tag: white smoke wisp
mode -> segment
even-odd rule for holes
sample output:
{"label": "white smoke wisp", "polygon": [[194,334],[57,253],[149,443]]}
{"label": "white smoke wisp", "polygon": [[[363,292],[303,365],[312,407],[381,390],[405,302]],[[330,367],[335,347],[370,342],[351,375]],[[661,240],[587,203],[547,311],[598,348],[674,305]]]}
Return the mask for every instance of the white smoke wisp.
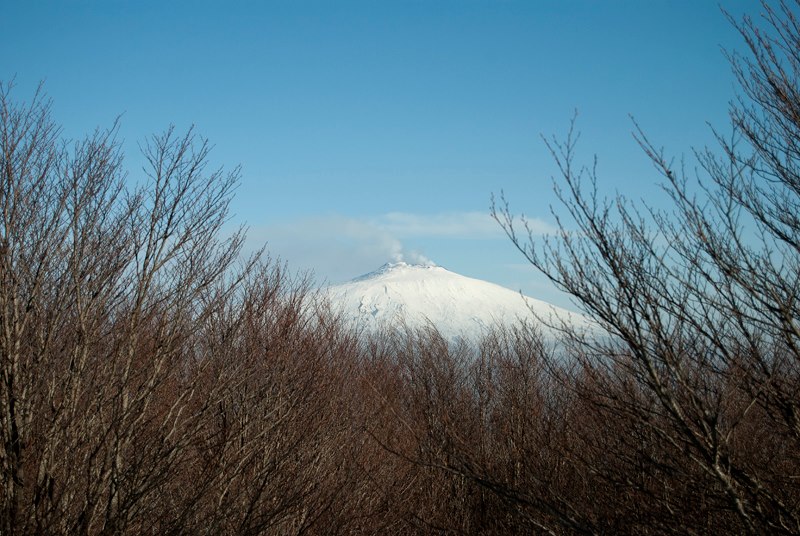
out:
{"label": "white smoke wisp", "polygon": [[252,251],[267,242],[270,253],[289,262],[294,269],[312,269],[321,280],[337,282],[349,280],[356,274],[365,272],[387,262],[400,262],[429,266],[436,265],[428,257],[416,250],[408,248],[396,235],[372,221],[335,215],[303,219],[251,230],[248,237]]}
{"label": "white smoke wisp", "polygon": [[421,253],[413,250],[406,253],[406,257],[409,259],[408,263],[419,265],[433,267],[431,266],[436,266],[436,263]]}
{"label": "white smoke wisp", "polygon": [[393,263],[401,262],[405,262],[404,248],[400,241],[392,237],[387,237],[385,244],[385,248],[388,252],[389,258]]}

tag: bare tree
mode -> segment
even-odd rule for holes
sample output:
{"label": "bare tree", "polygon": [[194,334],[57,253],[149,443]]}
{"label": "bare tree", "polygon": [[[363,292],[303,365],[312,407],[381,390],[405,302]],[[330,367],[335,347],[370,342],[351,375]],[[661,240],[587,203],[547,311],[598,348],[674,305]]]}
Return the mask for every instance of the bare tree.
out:
{"label": "bare tree", "polygon": [[241,232],[221,242],[218,238],[237,174],[204,173],[207,143],[196,144],[191,133],[177,138],[171,130],[145,147],[152,180],[133,193],[125,186],[115,129],[99,131],[82,142],[62,143],[58,129],[50,120],[49,105],[39,93],[29,105],[14,105],[9,84],[0,92],[0,125],[2,153],[2,250],[0,254],[0,307],[2,374],[0,432],[2,436],[3,534],[49,531],[85,533],[124,531],[137,515],[147,514],[141,508],[162,479],[170,478],[193,424],[182,417],[198,394],[190,379],[166,407],[157,407],[165,389],[175,389],[185,368],[185,342],[196,325],[220,304],[219,295],[236,286],[237,276],[231,272],[242,242]]}
{"label": "bare tree", "polygon": [[[607,330],[609,338],[598,338],[567,330],[577,364],[568,380],[597,413],[629,423],[621,430],[632,435],[609,452],[637,457],[615,469],[602,458],[585,459],[585,469],[640,493],[652,494],[658,485],[672,489],[658,500],[666,515],[682,505],[677,527],[662,526],[659,532],[679,529],[707,532],[712,522],[733,532],[800,533],[797,442],[800,322],[798,295],[800,284],[798,145],[798,87],[800,36],[795,17],[796,3],[781,3],[777,9],[764,3],[764,29],[748,18],[736,24],[749,48],[749,56],[730,55],[742,93],[730,110],[734,133],[728,138],[718,134],[722,154],[707,149],[696,154],[701,167],[696,184],[637,128],[637,140],[665,179],[664,189],[674,204],[669,212],[635,204],[622,197],[604,199],[599,195],[596,166],[582,167],[575,164],[576,133],[572,127],[565,141],[545,140],[561,172],[555,190],[568,219],[556,215],[561,231],[553,237],[538,240],[521,226],[502,197],[492,213],[524,256]],[[750,442],[754,433],[773,450],[767,457]],[[630,481],[636,459],[649,481]],[[600,422],[609,438],[614,426]],[[685,494],[678,502],[673,492]]]}

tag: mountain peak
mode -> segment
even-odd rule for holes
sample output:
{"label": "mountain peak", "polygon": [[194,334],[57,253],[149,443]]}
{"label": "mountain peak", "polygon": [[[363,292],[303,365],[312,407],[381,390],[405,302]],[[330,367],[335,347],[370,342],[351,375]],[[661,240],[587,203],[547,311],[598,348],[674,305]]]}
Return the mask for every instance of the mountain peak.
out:
{"label": "mountain peak", "polygon": [[432,264],[409,264],[405,262],[386,263],[376,270],[343,284],[329,287],[327,293],[332,305],[357,324],[371,330],[401,325],[417,328],[431,323],[447,338],[453,340],[459,337],[473,338],[482,334],[495,325],[510,325],[520,322],[538,323],[537,318],[561,317],[578,320],[580,316],[535,299],[526,297],[517,292],[489,282],[463,276]]}
{"label": "mountain peak", "polygon": [[367,280],[390,274],[398,274],[406,272],[436,268],[440,268],[434,262],[420,263],[408,263],[404,261],[398,261],[394,262],[387,262],[377,269],[371,272],[364,274],[353,279],[352,282],[364,281]]}

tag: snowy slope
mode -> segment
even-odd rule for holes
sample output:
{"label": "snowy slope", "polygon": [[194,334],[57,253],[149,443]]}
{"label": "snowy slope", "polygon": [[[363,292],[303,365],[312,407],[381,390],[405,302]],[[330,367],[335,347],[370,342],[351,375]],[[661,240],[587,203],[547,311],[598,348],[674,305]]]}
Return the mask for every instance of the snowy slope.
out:
{"label": "snowy slope", "polygon": [[459,275],[438,266],[426,265],[413,265],[400,262],[385,265],[377,270],[344,284],[329,287],[326,292],[335,310],[340,311],[358,325],[369,330],[395,325],[402,321],[411,327],[419,327],[431,321],[448,340],[461,336],[473,338],[485,332],[487,328],[497,324],[509,325],[522,320],[536,322],[535,313],[546,319],[555,314],[579,324],[587,324],[583,317],[492,283]]}

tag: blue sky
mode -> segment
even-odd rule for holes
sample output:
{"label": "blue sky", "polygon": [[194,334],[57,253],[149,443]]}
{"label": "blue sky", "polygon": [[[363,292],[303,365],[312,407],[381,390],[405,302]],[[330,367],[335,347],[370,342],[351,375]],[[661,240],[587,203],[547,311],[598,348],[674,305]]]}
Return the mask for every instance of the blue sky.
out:
{"label": "blue sky", "polygon": [[[598,154],[601,190],[659,203],[658,177],[631,137],[632,114],[657,144],[676,157],[713,142],[708,122],[725,129],[728,102],[735,94],[733,79],[721,49],[742,50],[742,43],[713,0],[586,1],[362,1],[158,2],[88,1],[38,2],[3,0],[0,21],[0,80],[16,79],[18,99],[28,98],[41,79],[67,136],[77,137],[122,115],[120,132],[133,178],[139,173],[138,142],[172,124],[183,130],[192,125],[213,143],[212,164],[242,166],[243,178],[233,204],[234,222],[250,226],[250,248],[262,243],[296,269],[313,269],[320,281],[339,282],[371,270],[398,255],[410,260],[426,258],[459,273],[488,280],[564,306],[569,303],[529,267],[487,215],[490,195],[504,189],[516,211],[525,213],[545,232],[554,224],[549,208],[555,201],[550,181],[555,169],[539,135],[564,135],[574,110],[578,110],[583,160]],[[733,16],[760,13],[757,1],[723,3]]]}

